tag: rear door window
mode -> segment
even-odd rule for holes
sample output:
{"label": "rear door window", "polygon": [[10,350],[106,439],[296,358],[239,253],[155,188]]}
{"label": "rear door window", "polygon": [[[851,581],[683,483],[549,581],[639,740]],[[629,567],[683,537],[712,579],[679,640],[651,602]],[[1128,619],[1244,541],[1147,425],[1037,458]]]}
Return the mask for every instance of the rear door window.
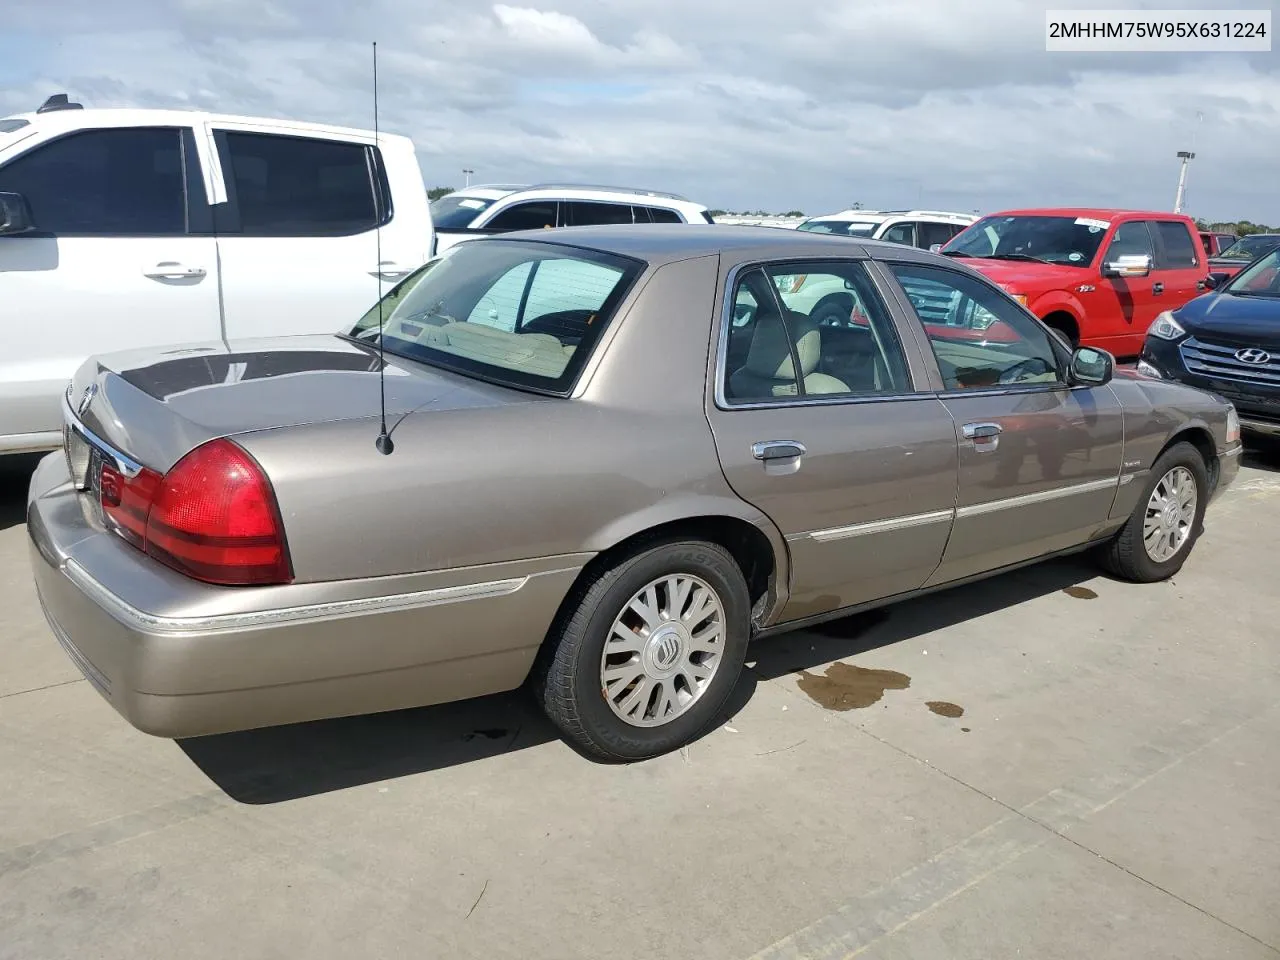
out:
{"label": "rear door window", "polygon": [[382,168],[373,148],[359,143],[272,134],[219,131],[223,168],[229,181],[239,219],[240,236],[338,236],[366,232],[389,218],[381,217],[374,171]]}
{"label": "rear door window", "polygon": [[920,222],[918,233],[918,243],[921,248],[928,249],[934,244],[946,244],[954,235],[953,226],[949,224],[932,222]]}
{"label": "rear door window", "polygon": [[646,208],[653,222],[658,223],[680,223],[684,222],[676,211],[668,208],[654,207]]}
{"label": "rear door window", "polygon": [[566,201],[563,206],[566,211],[565,225],[572,226],[627,224],[634,223],[631,204],[624,204],[589,201]]}
{"label": "rear door window", "polygon": [[889,227],[879,238],[884,241],[911,246],[915,246],[915,223],[910,221],[905,221]]}
{"label": "rear door window", "polygon": [[558,201],[533,201],[518,203],[499,212],[483,226],[491,230],[510,231],[554,227],[558,226]]}
{"label": "rear door window", "polygon": [[1186,224],[1178,221],[1155,221],[1154,225],[1160,240],[1160,255],[1156,266],[1161,269],[1193,269],[1199,266],[1200,260],[1196,251],[1196,245]]}

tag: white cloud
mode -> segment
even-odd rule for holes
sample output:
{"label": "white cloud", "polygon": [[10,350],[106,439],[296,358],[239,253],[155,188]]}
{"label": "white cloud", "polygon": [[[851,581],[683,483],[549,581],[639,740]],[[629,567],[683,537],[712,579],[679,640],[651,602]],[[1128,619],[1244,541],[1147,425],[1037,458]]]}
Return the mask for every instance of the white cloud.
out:
{"label": "white cloud", "polygon": [[[525,0],[488,6],[432,0],[376,0],[359,7],[328,0],[117,0],[112,8],[85,0],[9,0],[0,52],[0,113],[30,108],[62,89],[90,105],[158,104],[369,125],[369,40],[378,39],[384,127],[413,135],[429,184],[457,184],[462,166],[491,181],[579,178],[678,190],[714,206],[828,211],[858,200],[869,206],[926,204],[963,210],[1064,203],[1169,208],[1177,182],[1176,150],[1195,147],[1188,194],[1193,214],[1280,222],[1280,196],[1271,186],[1280,140],[1280,73],[1271,55],[1049,54],[1044,51],[1043,8],[1017,0],[852,0],[804,7],[761,0]],[[1161,0],[1159,7],[1203,5],[1203,0]],[[1096,0],[1055,0],[1054,6],[1096,6]]]}

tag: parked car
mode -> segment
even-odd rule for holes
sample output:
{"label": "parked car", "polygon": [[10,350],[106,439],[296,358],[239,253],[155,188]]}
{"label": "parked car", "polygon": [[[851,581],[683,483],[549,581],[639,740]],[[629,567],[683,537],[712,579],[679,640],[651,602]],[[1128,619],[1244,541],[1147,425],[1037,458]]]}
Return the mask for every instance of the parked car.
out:
{"label": "parked car", "polygon": [[436,232],[434,252],[440,252],[459,242],[473,237],[520,230],[615,224],[658,223],[712,223],[713,219],[707,207],[690,201],[676,194],[630,188],[548,183],[536,185],[476,185],[447,194],[432,203],[431,210]]}
{"label": "parked car", "polygon": [[1071,344],[1098,346],[1126,359],[1139,353],[1146,330],[1162,310],[1176,308],[1207,289],[1208,268],[1193,220],[1173,213],[1074,208],[1010,210],[984,217],[945,246],[941,251],[986,274]]}
{"label": "parked car", "polygon": [[1280,234],[1254,234],[1241,238],[1209,261],[1209,270],[1222,282],[1238,273],[1255,260],[1280,246]]}
{"label": "parked car", "polygon": [[[298,122],[149,109],[84,109],[55,96],[40,111],[0,119],[0,454],[51,449],[60,442],[60,398],[68,380],[89,354],[193,340],[330,331],[378,297],[378,281],[397,282],[428,259],[433,234],[427,196],[411,140],[397,136]],[[381,259],[374,230],[380,228]]]}
{"label": "parked car", "polygon": [[877,211],[850,209],[843,212],[809,218],[800,223],[796,228],[803,231],[898,243],[925,249],[944,244],[979,218],[974,215],[942,211],[915,210]]}
{"label": "parked car", "polygon": [[1212,258],[1217,256],[1228,247],[1237,241],[1237,236],[1229,233],[1202,231],[1200,237],[1207,257]]}
{"label": "parked car", "polygon": [[[1095,547],[1106,566],[1131,581],[1161,581],[1182,567],[1199,535],[1208,502],[1236,476],[1240,445],[1233,407],[1203,391],[1116,371],[1105,350],[1067,347],[988,279],[955,261],[907,247],[773,229],[718,226],[613,226],[516,233],[461,243],[413,274],[340,335],[266,339],[98,356],[80,367],[65,397],[66,449],[39,462],[27,498],[34,578],[49,622],[72,661],[123,716],[147,733],[178,737],[461,699],[530,684],[561,733],[583,751],[608,760],[637,760],[680,747],[715,722],[737,680],[749,641],[1069,552]],[[864,330],[819,323],[791,306],[775,278],[797,271],[841,277],[867,309]],[[935,300],[938,287],[954,289],[958,328],[976,305],[1013,331],[1009,341],[976,343],[923,325],[912,305]],[[385,390],[386,437],[379,426],[380,388]]]}
{"label": "parked car", "polygon": [[1255,435],[1280,437],[1280,246],[1256,260],[1220,288],[1189,302],[1179,309],[1163,313],[1148,331],[1137,370],[1149,376],[1177,381],[1214,392],[1228,398],[1238,410],[1242,429]]}

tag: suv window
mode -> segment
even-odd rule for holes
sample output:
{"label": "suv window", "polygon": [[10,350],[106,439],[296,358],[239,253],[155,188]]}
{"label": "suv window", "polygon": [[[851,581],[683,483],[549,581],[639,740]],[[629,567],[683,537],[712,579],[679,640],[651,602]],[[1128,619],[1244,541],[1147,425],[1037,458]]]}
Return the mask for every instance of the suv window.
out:
{"label": "suv window", "polygon": [[918,244],[921,248],[928,249],[934,244],[946,244],[955,234],[955,226],[950,224],[935,222],[921,221],[919,225],[919,231]]}
{"label": "suv window", "polygon": [[557,201],[529,201],[522,203],[518,203],[496,214],[493,218],[483,225],[486,229],[509,231],[554,227],[558,226]]}
{"label": "suv window", "polygon": [[1147,221],[1131,221],[1122,224],[1118,227],[1108,248],[1104,261],[1113,264],[1120,256],[1148,255],[1152,257],[1154,262],[1154,248]]}
{"label": "suv window", "polygon": [[676,211],[668,208],[654,207],[646,208],[653,222],[658,223],[682,223],[684,222]]}
{"label": "suv window", "polygon": [[[588,354],[644,264],[614,255],[545,244],[510,241],[502,243],[463,243],[418,269],[406,294],[406,281],[384,299],[386,351],[462,373],[517,386],[567,393],[586,361]],[[378,338],[377,309],[373,309],[350,330],[349,337],[376,343]]]}
{"label": "suv window", "polygon": [[568,201],[563,203],[566,211],[565,224],[571,226],[622,224],[633,224],[632,207],[628,204],[588,201]]}
{"label": "suv window", "polygon": [[778,265],[752,269],[740,277],[733,292],[734,312],[727,334],[723,392],[729,403],[755,402],[805,396],[859,396],[900,393],[910,391],[910,380],[896,331],[862,264],[851,260],[821,263]]}
{"label": "suv window", "polygon": [[1035,384],[1055,384],[1063,381],[1062,366],[1050,340],[1050,334],[1030,316],[985,283],[973,277],[942,268],[915,264],[891,263],[890,268],[921,319],[947,390]]}
{"label": "suv window", "polygon": [[181,131],[173,128],[111,128],[74,133],[34,149],[0,167],[0,191],[21,193],[28,201],[36,230],[66,236],[172,236],[186,233],[186,209]]}
{"label": "suv window", "polygon": [[1173,221],[1155,221],[1154,225],[1160,237],[1162,252],[1158,265],[1162,269],[1190,269],[1199,266],[1200,261],[1190,231],[1185,223]]}
{"label": "suv window", "polygon": [[884,241],[912,246],[915,246],[915,238],[914,223],[909,221],[896,224],[885,231],[879,238]]}
{"label": "suv window", "polygon": [[224,131],[217,134],[223,145],[222,160],[239,216],[239,233],[248,236],[327,236],[355,234],[373,229],[380,221],[373,177],[372,149],[361,144],[283,135]]}

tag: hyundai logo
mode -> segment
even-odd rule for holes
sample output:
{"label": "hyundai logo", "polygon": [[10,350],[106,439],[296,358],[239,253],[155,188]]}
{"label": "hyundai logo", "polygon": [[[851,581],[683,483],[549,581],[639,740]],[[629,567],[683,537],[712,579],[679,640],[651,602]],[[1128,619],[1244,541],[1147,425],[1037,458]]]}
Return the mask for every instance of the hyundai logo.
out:
{"label": "hyundai logo", "polygon": [[1267,364],[1272,360],[1271,356],[1267,351],[1257,348],[1249,348],[1240,350],[1235,353],[1235,358],[1241,362],[1256,365]]}

